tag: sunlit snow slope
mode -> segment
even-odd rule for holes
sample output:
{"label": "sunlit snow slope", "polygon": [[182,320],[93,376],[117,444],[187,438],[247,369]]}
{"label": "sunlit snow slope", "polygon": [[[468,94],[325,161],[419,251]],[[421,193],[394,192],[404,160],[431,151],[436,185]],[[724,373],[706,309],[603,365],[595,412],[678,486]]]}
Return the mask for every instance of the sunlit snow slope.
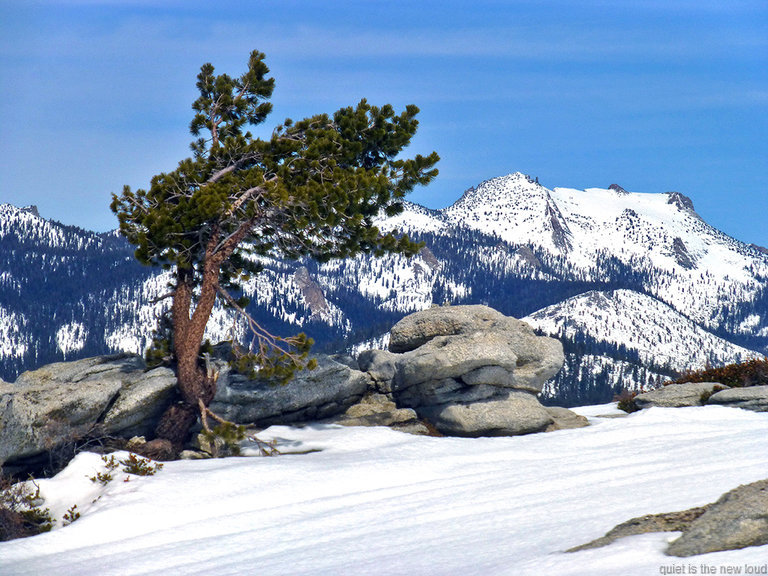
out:
{"label": "sunlit snow slope", "polygon": [[703,368],[707,365],[718,365],[735,360],[742,361],[761,356],[755,352],[731,343],[708,332],[666,304],[652,297],[628,290],[618,290],[609,292],[591,291],[540,310],[522,319],[549,336],[573,338],[579,335],[590,337],[598,341],[615,344],[636,353],[644,364],[673,368],[688,365],[693,369]]}
{"label": "sunlit snow slope", "polygon": [[[45,505],[58,520],[53,532],[0,544],[0,572],[3,576],[76,575],[121,576],[240,576],[437,575],[476,576],[643,576],[682,573],[669,566],[706,567],[714,574],[736,574],[728,568],[766,567],[768,544],[684,559],[665,556],[664,549],[680,533],[652,533],[621,539],[607,547],[567,554],[565,550],[597,539],[618,524],[643,515],[679,511],[710,503],[739,485],[764,479],[768,473],[768,454],[765,449],[768,414],[715,406],[692,408],[653,408],[622,418],[599,416],[618,412],[608,405],[583,409],[593,425],[584,428],[506,438],[441,438],[414,436],[384,428],[356,428],[335,426],[271,427],[259,435],[266,440],[274,439],[281,450],[300,454],[267,458],[249,457],[169,462],[155,476],[130,477],[119,468],[106,486],[88,479],[107,470],[97,454],[82,453],[57,477],[37,482]],[[63,515],[76,504],[80,519],[63,527]]]}

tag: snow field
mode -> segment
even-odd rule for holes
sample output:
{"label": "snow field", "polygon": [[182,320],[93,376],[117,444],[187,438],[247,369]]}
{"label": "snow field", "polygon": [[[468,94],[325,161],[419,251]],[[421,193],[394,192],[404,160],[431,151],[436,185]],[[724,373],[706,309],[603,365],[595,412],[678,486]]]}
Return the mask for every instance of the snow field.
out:
{"label": "snow field", "polygon": [[645,514],[681,510],[711,502],[735,486],[768,477],[768,454],[764,448],[768,415],[715,406],[683,409],[652,409],[622,418],[598,417],[616,410],[610,405],[578,409],[594,422],[589,428],[509,438],[464,439],[415,437],[383,428],[346,428],[321,424],[304,428],[272,427],[259,434],[263,439],[276,438],[283,452],[312,452],[269,458],[253,457],[167,463],[157,475],[122,481],[124,474],[102,489],[86,478],[98,470],[100,458],[82,453],[57,478],[39,481],[48,506],[59,515],[76,502],[83,516],[71,525],[37,537],[0,544],[0,575],[201,575],[205,574],[380,575],[651,575],[672,564],[744,565],[766,563],[767,546],[676,560],[663,555],[665,545],[675,534],[649,534],[625,539],[601,549],[564,555],[563,550],[599,537],[618,523]]}

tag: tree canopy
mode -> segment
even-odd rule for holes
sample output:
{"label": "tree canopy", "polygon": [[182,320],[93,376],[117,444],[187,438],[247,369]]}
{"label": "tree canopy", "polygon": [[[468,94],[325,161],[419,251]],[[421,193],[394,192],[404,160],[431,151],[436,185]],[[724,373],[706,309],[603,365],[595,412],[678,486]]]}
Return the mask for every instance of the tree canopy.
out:
{"label": "tree canopy", "polygon": [[[270,112],[274,80],[269,78],[264,53],[251,52],[246,73],[238,77],[215,73],[212,64],[203,65],[196,81],[200,96],[193,104],[191,157],[182,160],[174,171],[152,177],[150,188],[133,191],[126,185],[121,195],[113,195],[111,207],[119,219],[121,233],[136,246],[136,257],[143,263],[161,266],[173,272],[171,317],[173,357],[176,363],[182,400],[178,408],[190,419],[196,409],[206,407],[215,393],[215,379],[200,363],[200,350],[207,321],[217,298],[243,312],[228,290],[250,274],[257,272],[259,256],[293,259],[309,257],[323,261],[366,253],[391,253],[414,254],[420,246],[395,232],[383,233],[374,224],[380,214],[394,215],[402,210],[401,200],[416,186],[428,184],[436,175],[437,153],[405,159],[399,156],[416,132],[418,107],[410,105],[398,114],[390,104],[376,107],[363,100],[355,106],[341,108],[331,115],[320,114],[294,122],[288,119],[274,129],[269,139],[255,138],[246,128],[262,123]],[[305,355],[309,345],[306,338],[278,339],[262,331],[252,322],[260,343],[256,354],[266,366],[270,349],[276,348],[282,361],[295,362],[295,358],[277,343],[282,340]],[[177,444],[181,432],[164,433]]]}

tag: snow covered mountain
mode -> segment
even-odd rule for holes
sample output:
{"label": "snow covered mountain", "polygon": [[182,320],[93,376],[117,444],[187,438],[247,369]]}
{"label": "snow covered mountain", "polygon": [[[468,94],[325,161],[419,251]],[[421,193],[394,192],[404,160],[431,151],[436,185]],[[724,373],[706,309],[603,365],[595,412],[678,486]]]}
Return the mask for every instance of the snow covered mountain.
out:
{"label": "snow covered mountain", "polygon": [[[602,354],[579,354],[577,350],[567,349],[565,367],[558,376],[548,383],[547,395],[554,396],[569,389],[582,396],[600,396],[601,389],[629,388],[636,389],[652,387],[683,367],[700,368],[744,361],[763,356],[756,352],[734,344],[709,332],[668,305],[648,295],[628,290],[589,291],[538,311],[522,319],[541,332],[570,343],[580,344]],[[609,363],[604,360],[612,351],[614,358]]]}
{"label": "snow covered mountain", "polygon": [[[696,322],[712,329],[725,328],[732,331],[751,331],[731,324],[726,326],[728,313],[741,302],[758,298],[764,291],[768,270],[764,253],[727,236],[704,222],[695,212],[691,200],[679,193],[651,194],[629,193],[617,185],[604,189],[577,190],[564,188],[547,189],[519,172],[505,177],[490,180],[469,191],[445,212],[449,220],[497,236],[509,245],[530,247],[558,260],[559,273],[593,282],[610,282],[616,278],[616,267],[626,268],[634,274],[641,274],[639,288],[667,303]],[[763,324],[765,319],[745,318],[741,321]]]}
{"label": "snow covered mountain", "polygon": [[645,365],[658,367],[667,371],[688,363],[696,367],[702,367],[707,364],[716,365],[731,361],[736,357],[740,362],[755,357],[757,353],[731,343],[707,331],[666,304],[650,296],[628,290],[592,291],[568,299],[527,316],[523,320],[547,335],[574,340],[581,337],[589,337],[597,341],[635,351],[639,360]]}
{"label": "snow covered mountain", "polygon": [[[561,338],[567,353],[566,365],[545,392],[562,405],[608,401],[617,390],[651,385],[682,370],[731,362],[766,353],[768,345],[768,255],[758,248],[741,243],[706,224],[694,211],[692,202],[680,193],[650,194],[629,193],[615,184],[606,189],[548,189],[526,175],[517,173],[483,182],[444,210],[431,210],[406,202],[403,214],[377,222],[382,229],[397,229],[426,244],[415,258],[365,256],[326,263],[264,260],[265,271],[244,286],[254,312],[268,329],[280,333],[308,332],[321,351],[337,351],[380,338],[403,315],[437,304],[485,303],[511,316],[523,317],[538,329]],[[34,209],[0,205],[0,377],[12,380],[22,370],[48,361],[118,350],[142,351],[165,304],[152,301],[165,292],[168,278],[133,261],[131,247],[116,234],[96,234],[41,219]],[[217,309],[209,332],[212,341],[225,338],[235,327],[229,314]]]}

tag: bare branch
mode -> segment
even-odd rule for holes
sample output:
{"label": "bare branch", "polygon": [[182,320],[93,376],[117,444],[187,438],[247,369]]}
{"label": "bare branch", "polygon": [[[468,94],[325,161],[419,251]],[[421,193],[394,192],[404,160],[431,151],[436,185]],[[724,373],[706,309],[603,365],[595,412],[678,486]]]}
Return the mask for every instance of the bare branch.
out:
{"label": "bare branch", "polygon": [[[210,434],[214,434],[208,422],[208,417],[225,426],[230,426],[234,428],[238,428],[238,425],[221,417],[205,406],[201,398],[198,402],[198,407],[200,411],[200,418],[204,431]],[[260,452],[261,456],[276,456],[281,454],[276,446],[276,441],[267,442],[260,439],[254,434],[248,434],[244,437],[256,444]]]}
{"label": "bare branch", "polygon": [[169,298],[171,298],[174,296],[174,292],[169,292],[167,293],[152,299],[148,302],[151,304],[156,304],[160,302]]}
{"label": "bare branch", "polygon": [[258,194],[258,195],[263,196],[266,190],[263,186],[258,186],[249,189],[241,193],[237,199],[232,204],[230,208],[226,213],[225,218],[231,217],[238,209],[250,199]]}
{"label": "bare branch", "polygon": [[218,291],[221,297],[239,314],[245,319],[249,330],[253,335],[257,342],[260,356],[267,356],[269,348],[282,354],[289,358],[296,366],[300,366],[300,359],[298,355],[291,352],[279,344],[280,341],[287,343],[290,346],[292,342],[292,338],[279,337],[272,334],[262,327],[247,311],[243,309],[227,291],[223,288],[219,286]]}
{"label": "bare branch", "polygon": [[252,152],[252,153],[244,155],[213,174],[209,177],[205,184],[210,184],[215,183],[228,174],[233,172],[246,164],[256,161],[260,156],[257,152]]}
{"label": "bare branch", "polygon": [[202,399],[198,399],[198,406],[200,411],[201,419],[201,423],[203,428],[206,432],[210,433],[212,432],[208,424],[207,418],[208,410],[204,403]]}

